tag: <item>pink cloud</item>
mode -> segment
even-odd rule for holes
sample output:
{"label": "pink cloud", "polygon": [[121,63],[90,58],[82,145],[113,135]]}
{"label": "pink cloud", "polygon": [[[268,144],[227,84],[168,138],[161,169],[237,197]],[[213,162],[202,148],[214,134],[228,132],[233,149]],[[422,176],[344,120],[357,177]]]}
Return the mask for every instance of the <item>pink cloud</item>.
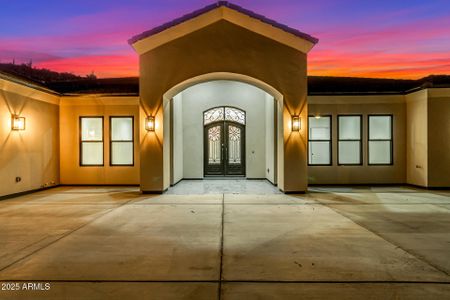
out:
{"label": "pink cloud", "polygon": [[61,72],[70,72],[81,75],[86,75],[92,72],[97,76],[102,78],[107,77],[121,77],[138,76],[138,57],[135,55],[97,55],[93,56],[83,56],[67,58],[63,58],[55,60],[43,61],[35,65],[38,67],[45,68]]}
{"label": "pink cloud", "polygon": [[429,42],[435,39],[440,39],[440,43],[450,47],[450,15],[432,20],[423,20],[410,22],[400,25],[369,29],[363,26],[357,27],[346,25],[342,26],[338,26],[334,29],[318,33],[320,40],[319,47],[328,47],[349,49],[349,51],[362,51],[369,49],[386,48],[401,52],[406,47],[410,47],[413,45],[417,47],[426,47]]}
{"label": "pink cloud", "polygon": [[330,50],[322,50],[311,54],[309,57],[309,75],[316,75],[341,76],[350,76],[365,77],[370,76],[374,77],[417,78],[423,77],[433,73],[450,73],[450,57],[449,53],[445,52],[429,54],[420,52],[412,53],[396,53],[374,52],[358,53],[354,54]]}
{"label": "pink cloud", "polygon": [[[268,0],[254,2],[238,1],[241,5],[309,33],[319,38],[319,43],[309,54],[309,67],[311,75],[355,76],[398,77],[417,78],[430,73],[450,73],[449,63],[450,33],[450,16],[418,18],[410,18],[411,15],[418,15],[428,5],[407,7],[402,9],[369,15],[365,18],[351,13],[331,19],[321,19],[325,15],[333,16],[333,9],[337,10],[344,4],[349,6],[352,1],[286,1],[281,4]],[[197,0],[195,4],[170,1],[159,7],[145,1],[112,5],[106,10],[61,19],[57,25],[62,29],[47,35],[43,34],[9,38],[0,36],[0,61],[21,58],[26,61],[32,58],[36,65],[60,71],[67,71],[84,75],[93,71],[100,77],[134,76],[138,74],[138,57],[126,42],[131,36],[189,12],[194,8],[211,3],[206,0]],[[313,29],[310,33],[306,28]]]}

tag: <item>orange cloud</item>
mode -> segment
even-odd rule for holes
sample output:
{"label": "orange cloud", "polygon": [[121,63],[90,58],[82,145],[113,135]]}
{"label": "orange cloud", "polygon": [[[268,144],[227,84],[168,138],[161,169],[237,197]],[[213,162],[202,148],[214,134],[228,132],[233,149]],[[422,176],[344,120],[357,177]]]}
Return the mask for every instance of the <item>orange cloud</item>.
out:
{"label": "orange cloud", "polygon": [[408,53],[404,54],[396,53],[375,52],[359,53],[348,53],[336,51],[319,51],[312,52],[309,58],[309,75],[338,76],[370,77],[385,78],[402,78],[417,79],[432,74],[450,74],[450,56],[448,52],[436,53]]}
{"label": "orange cloud", "polygon": [[112,77],[121,77],[138,76],[138,59],[137,55],[96,55],[92,56],[84,56],[67,58],[55,59],[57,60],[42,61],[35,66],[49,69],[60,72],[69,72],[81,75],[87,75],[93,72],[96,76],[101,78]]}

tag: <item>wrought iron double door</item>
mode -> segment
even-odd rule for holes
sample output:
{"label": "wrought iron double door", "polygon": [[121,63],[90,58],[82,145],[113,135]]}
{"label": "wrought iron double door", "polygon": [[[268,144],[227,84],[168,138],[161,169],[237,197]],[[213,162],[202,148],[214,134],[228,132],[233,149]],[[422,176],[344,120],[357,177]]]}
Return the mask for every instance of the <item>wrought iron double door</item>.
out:
{"label": "wrought iron double door", "polygon": [[212,123],[204,126],[204,176],[245,176],[245,125],[234,122],[226,121]]}

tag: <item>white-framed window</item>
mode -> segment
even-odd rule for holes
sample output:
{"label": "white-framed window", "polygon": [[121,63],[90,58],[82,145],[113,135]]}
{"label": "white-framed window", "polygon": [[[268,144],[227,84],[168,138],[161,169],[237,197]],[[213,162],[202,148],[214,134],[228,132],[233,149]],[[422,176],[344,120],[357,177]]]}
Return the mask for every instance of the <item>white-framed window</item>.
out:
{"label": "white-framed window", "polygon": [[322,116],[318,117],[310,116],[308,119],[308,164],[311,165],[324,166],[332,164],[331,131],[331,116]]}
{"label": "white-framed window", "polygon": [[361,165],[362,163],[362,115],[338,115],[338,165]]}
{"label": "white-framed window", "polygon": [[104,139],[103,126],[104,120],[102,116],[87,116],[85,117],[80,117],[80,166],[104,166]]}
{"label": "white-framed window", "polygon": [[134,116],[110,116],[110,166],[134,166]]}
{"label": "white-framed window", "polygon": [[368,165],[389,165],[393,164],[393,115],[368,115]]}

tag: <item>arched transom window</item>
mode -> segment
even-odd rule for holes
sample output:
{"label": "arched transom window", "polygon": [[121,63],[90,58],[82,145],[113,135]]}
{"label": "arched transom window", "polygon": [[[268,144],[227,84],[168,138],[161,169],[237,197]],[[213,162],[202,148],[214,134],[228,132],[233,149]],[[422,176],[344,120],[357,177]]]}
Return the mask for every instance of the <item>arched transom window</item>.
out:
{"label": "arched transom window", "polygon": [[232,107],[215,107],[204,112],[204,125],[206,125],[218,121],[231,121],[239,123],[245,125],[246,119],[245,111]]}

